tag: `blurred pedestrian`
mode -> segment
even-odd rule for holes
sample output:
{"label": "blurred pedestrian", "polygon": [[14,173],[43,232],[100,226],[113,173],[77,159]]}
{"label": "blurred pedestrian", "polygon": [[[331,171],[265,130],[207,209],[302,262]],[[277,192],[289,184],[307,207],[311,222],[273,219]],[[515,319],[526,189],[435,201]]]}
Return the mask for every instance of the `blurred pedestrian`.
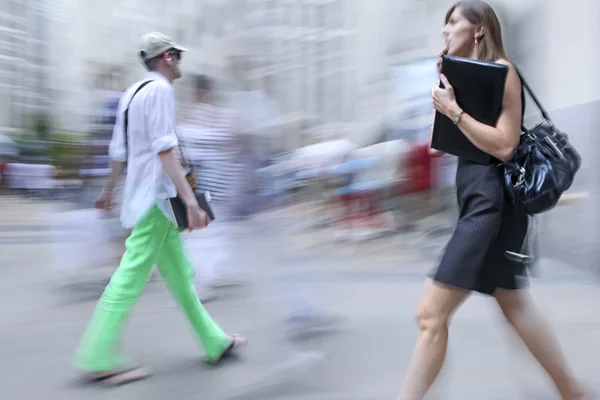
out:
{"label": "blurred pedestrian", "polygon": [[238,225],[233,222],[238,219],[234,209],[235,199],[241,195],[244,165],[240,163],[240,154],[242,150],[242,137],[237,125],[238,120],[236,110],[217,104],[215,96],[213,79],[203,75],[193,76],[191,92],[193,104],[192,108],[186,117],[180,132],[187,157],[197,172],[197,190],[210,193],[216,216],[210,230],[196,232],[185,245],[192,255],[197,254],[198,258],[194,265],[197,270],[197,283],[201,297],[212,298],[214,287],[236,285],[243,282],[239,265],[243,260],[235,255],[236,240]]}

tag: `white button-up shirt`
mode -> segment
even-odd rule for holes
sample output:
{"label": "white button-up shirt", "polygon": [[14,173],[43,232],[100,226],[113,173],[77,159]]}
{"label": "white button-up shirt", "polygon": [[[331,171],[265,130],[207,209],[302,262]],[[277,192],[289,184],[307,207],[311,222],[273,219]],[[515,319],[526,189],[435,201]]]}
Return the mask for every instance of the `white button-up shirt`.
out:
{"label": "white button-up shirt", "polygon": [[[148,72],[144,78],[127,89],[120,100],[112,138],[109,148],[109,155],[112,160],[127,162],[127,172],[125,181],[121,214],[121,223],[125,229],[133,228],[142,217],[156,204],[167,217],[172,220],[167,205],[167,198],[176,196],[176,188],[164,170],[159,153],[177,147],[178,141],[174,129],[175,107],[174,88],[164,76],[156,72]],[[141,84],[148,80],[153,80],[138,92],[129,106],[128,119],[128,142],[126,147],[124,132],[124,113],[134,93]]]}

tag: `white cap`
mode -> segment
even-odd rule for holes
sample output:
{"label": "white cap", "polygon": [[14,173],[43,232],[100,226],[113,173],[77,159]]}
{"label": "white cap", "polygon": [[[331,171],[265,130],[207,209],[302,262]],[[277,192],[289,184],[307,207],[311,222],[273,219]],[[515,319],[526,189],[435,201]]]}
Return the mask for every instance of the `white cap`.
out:
{"label": "white cap", "polygon": [[158,32],[151,32],[142,36],[142,43],[139,55],[143,61],[147,61],[162,54],[167,51],[173,49],[182,52],[188,51],[188,49],[179,45],[166,36]]}

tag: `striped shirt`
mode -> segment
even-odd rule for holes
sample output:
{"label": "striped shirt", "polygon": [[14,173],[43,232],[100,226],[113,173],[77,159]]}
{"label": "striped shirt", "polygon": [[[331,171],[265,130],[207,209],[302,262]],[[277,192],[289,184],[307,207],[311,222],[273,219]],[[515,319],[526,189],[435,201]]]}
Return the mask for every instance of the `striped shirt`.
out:
{"label": "striped shirt", "polygon": [[237,194],[241,181],[241,176],[244,167],[239,162],[241,148],[236,126],[238,117],[236,111],[232,109],[199,102],[190,112],[185,121],[179,128],[181,143],[186,157],[192,164],[197,174],[198,190],[205,191],[210,191],[212,199],[217,203],[230,203]]}

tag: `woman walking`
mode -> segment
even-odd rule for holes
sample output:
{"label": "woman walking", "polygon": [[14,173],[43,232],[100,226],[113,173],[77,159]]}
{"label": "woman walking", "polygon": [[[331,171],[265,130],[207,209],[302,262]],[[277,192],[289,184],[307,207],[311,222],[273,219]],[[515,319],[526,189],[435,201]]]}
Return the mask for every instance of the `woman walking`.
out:
{"label": "woman walking", "polygon": [[[524,97],[521,81],[515,68],[506,58],[502,40],[500,24],[494,11],[487,3],[479,0],[457,2],[447,13],[442,33],[446,43],[445,51],[450,55],[503,64],[508,67],[502,110],[496,126],[489,126],[477,121],[458,106],[451,84],[444,75],[440,76],[444,89],[436,85],[432,91],[433,103],[436,110],[451,119],[474,145],[492,156],[494,161],[487,166],[459,159],[456,182],[460,216],[454,233],[438,268],[432,275],[418,309],[419,339],[398,400],[422,400],[440,372],[445,357],[448,340],[448,326],[452,315],[472,291],[493,296],[507,320],[535,358],[550,376],[563,400],[585,399],[583,391],[569,369],[557,342],[546,323],[535,308],[527,292],[522,290],[527,283],[523,265],[507,259],[504,251],[521,252],[528,226],[528,215],[513,205],[504,195],[501,172],[498,163],[512,160],[512,154],[520,139]],[[433,155],[442,155],[433,149]]]}

